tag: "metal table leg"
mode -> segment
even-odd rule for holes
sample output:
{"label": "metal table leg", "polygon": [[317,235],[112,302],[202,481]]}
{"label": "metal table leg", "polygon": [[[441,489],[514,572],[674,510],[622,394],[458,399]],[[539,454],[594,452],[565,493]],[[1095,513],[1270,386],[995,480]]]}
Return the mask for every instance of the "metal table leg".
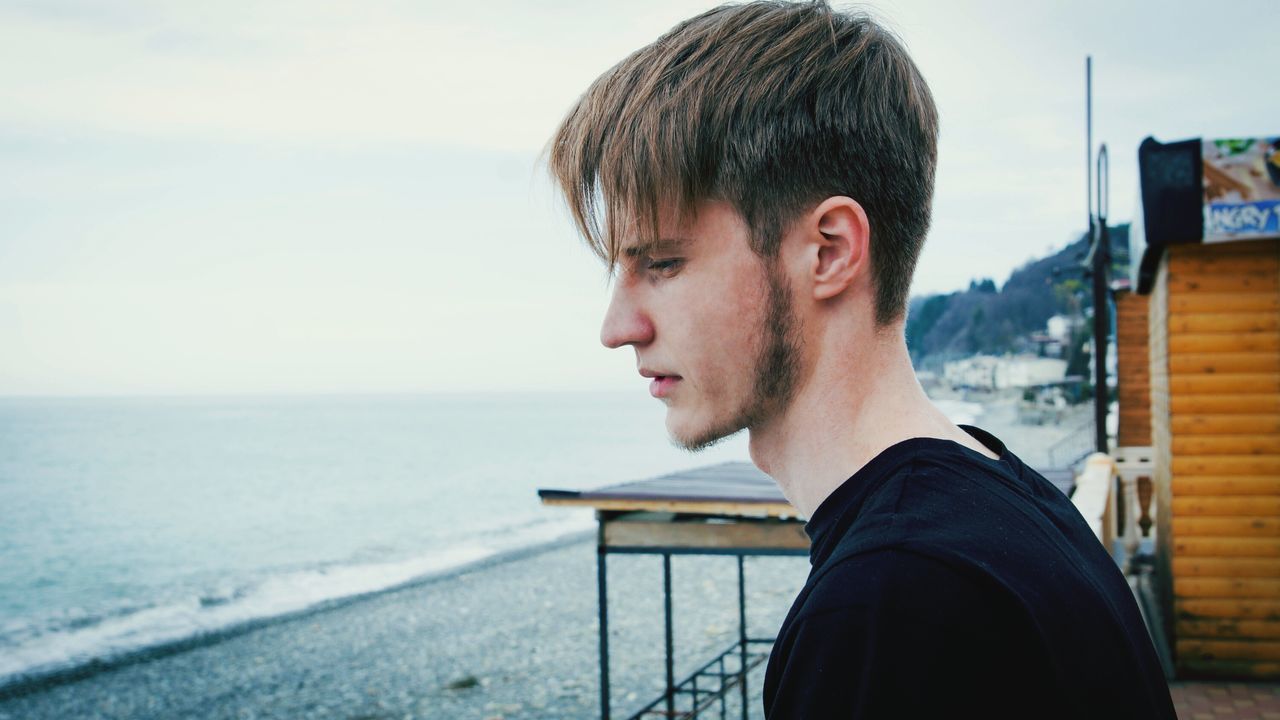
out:
{"label": "metal table leg", "polygon": [[665,626],[665,659],[666,681],[666,704],[668,717],[675,717],[675,693],[673,631],[672,594],[671,571],[671,554],[663,553],[664,614]]}
{"label": "metal table leg", "polygon": [[740,657],[742,673],[741,686],[741,714],[742,720],[748,719],[747,655],[748,642],[747,636],[745,586],[745,573],[744,556],[740,554],[737,556],[738,574],[739,606],[739,631]]}
{"label": "metal table leg", "polygon": [[602,720],[610,720],[610,691],[608,634],[606,549],[604,535],[604,523],[600,522],[597,551],[598,611],[600,669],[600,688],[601,716]]}

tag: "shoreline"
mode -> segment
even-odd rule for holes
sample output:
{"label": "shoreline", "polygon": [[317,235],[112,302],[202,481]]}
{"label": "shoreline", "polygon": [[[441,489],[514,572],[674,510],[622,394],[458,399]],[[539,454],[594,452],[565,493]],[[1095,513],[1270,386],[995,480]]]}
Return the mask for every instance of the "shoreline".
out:
{"label": "shoreline", "polygon": [[[585,720],[599,717],[596,547],[588,533],[465,570],[258,627],[201,646],[135,661],[0,700],[0,720],[122,719],[281,720],[303,717],[375,720],[448,718],[462,720]],[[615,714],[627,717],[661,693],[664,678],[661,556],[620,555],[609,557],[611,695]],[[737,639],[737,564],[731,557],[678,556],[672,562],[676,674],[686,674]],[[746,559],[748,631],[754,636],[774,633],[807,576],[809,563],[801,557],[750,557]],[[750,678],[749,716],[760,717],[762,665]],[[731,692],[730,708],[736,718],[741,699]]]}
{"label": "shoreline", "polygon": [[593,536],[595,530],[580,530],[549,540],[521,547],[503,549],[480,558],[374,590],[328,599],[298,610],[247,620],[214,630],[197,632],[190,636],[161,642],[103,657],[97,657],[69,666],[31,673],[21,673],[0,681],[0,703],[89,678],[108,671],[217,644],[262,628],[295,621],[395,592],[447,581],[459,575],[517,561],[581,542]]}

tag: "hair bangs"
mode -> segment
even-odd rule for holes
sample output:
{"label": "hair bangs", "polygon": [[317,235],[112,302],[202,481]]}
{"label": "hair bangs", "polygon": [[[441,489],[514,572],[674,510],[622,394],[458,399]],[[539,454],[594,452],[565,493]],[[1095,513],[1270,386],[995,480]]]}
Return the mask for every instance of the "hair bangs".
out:
{"label": "hair bangs", "polygon": [[697,202],[711,196],[713,154],[697,142],[696,122],[681,104],[682,98],[670,86],[665,64],[654,57],[662,50],[651,46],[638,51],[598,79],[587,91],[566,118],[549,146],[549,170],[559,185],[576,226],[590,249],[612,270],[628,246],[658,241],[661,218],[679,223],[694,213]]}

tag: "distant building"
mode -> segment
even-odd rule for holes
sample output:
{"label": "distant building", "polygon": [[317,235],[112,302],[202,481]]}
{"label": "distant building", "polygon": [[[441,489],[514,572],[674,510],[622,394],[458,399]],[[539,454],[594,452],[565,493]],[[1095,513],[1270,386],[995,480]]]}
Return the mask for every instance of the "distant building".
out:
{"label": "distant building", "polygon": [[1046,333],[1034,333],[1029,336],[1030,345],[1035,348],[1038,355],[1042,357],[1057,358],[1062,358],[1065,354],[1065,344],[1053,336]]}
{"label": "distant building", "polygon": [[1062,345],[1068,345],[1072,332],[1076,324],[1069,316],[1063,315],[1056,315],[1049,318],[1046,324],[1047,332],[1048,336]]}
{"label": "distant building", "polygon": [[1068,361],[1058,358],[1052,358],[1028,356],[1020,356],[1011,358],[1002,358],[996,369],[996,388],[1024,388],[1057,382],[1064,379]]}
{"label": "distant building", "polygon": [[953,387],[986,390],[1001,390],[1011,388],[1024,388],[1059,382],[1064,378],[1067,365],[1066,360],[1028,355],[1001,357],[979,355],[944,364],[944,378]]}
{"label": "distant building", "polygon": [[945,363],[943,376],[953,388],[995,389],[995,369],[1000,359],[992,356],[977,355],[966,359]]}

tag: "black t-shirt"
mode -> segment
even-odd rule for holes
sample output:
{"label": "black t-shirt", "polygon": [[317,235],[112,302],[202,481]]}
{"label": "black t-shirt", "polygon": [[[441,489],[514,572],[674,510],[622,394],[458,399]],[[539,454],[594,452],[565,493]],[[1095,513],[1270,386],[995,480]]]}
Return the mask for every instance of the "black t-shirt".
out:
{"label": "black t-shirt", "polygon": [[950,440],[912,438],[885,450],[834,491],[815,512],[805,528],[811,540],[811,574],[781,628],[767,667],[764,690],[765,716],[773,720],[845,718],[954,717],[1013,718],[1175,718],[1168,686],[1126,579],[1069,500],[1059,490],[1008,452],[1000,441],[980,429],[963,428],[1001,457],[997,462]]}

